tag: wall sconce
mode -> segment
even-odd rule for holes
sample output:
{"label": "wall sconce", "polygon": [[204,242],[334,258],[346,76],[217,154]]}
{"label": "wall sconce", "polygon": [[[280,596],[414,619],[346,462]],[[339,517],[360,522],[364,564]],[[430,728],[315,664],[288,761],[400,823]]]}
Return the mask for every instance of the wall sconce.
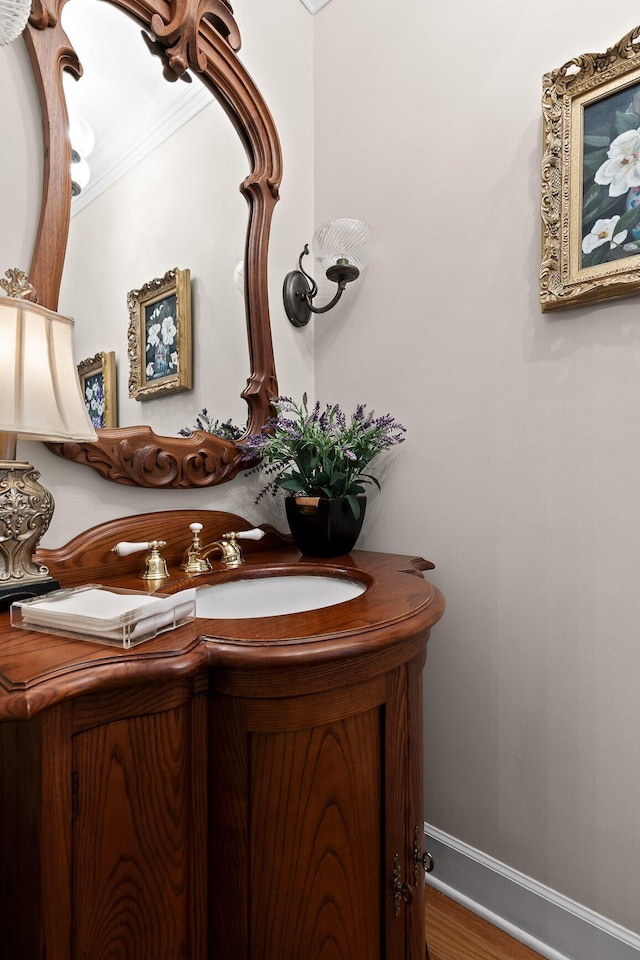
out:
{"label": "wall sconce", "polygon": [[0,46],[7,45],[21,35],[27,23],[31,9],[31,0],[0,0]]}
{"label": "wall sconce", "polygon": [[344,218],[330,221],[322,225],[315,231],[312,242],[314,254],[324,269],[329,280],[339,285],[333,300],[321,307],[315,307],[313,301],[318,292],[317,284],[302,268],[302,259],[310,252],[307,244],[299,257],[299,269],[286,275],[283,288],[283,301],[288,318],[295,327],[307,326],[312,313],[318,314],[327,312],[338,302],[347,284],[355,280],[369,261],[373,240],[371,231],[367,224],[359,220]]}
{"label": "wall sconce", "polygon": [[244,272],[245,266],[244,259],[239,261],[234,270],[234,283],[239,293],[244,297],[245,293]]}
{"label": "wall sconce", "polygon": [[78,115],[71,115],[69,121],[69,136],[72,152],[71,172],[72,186],[72,197],[78,196],[87,185],[90,178],[90,169],[86,159],[92,151],[95,144],[95,136],[91,127],[85,119]]}
{"label": "wall sconce", "polygon": [[46,593],[59,587],[58,583],[49,575],[48,568],[34,561],[34,553],[41,538],[48,528],[53,514],[54,502],[50,493],[38,482],[40,475],[30,463],[16,460],[17,439],[52,441],[84,440],[94,442],[97,438],[85,406],[73,354],[73,321],[24,298],[35,294],[24,273],[18,270],[8,270],[0,283],[8,295],[0,298],[0,609],[17,600]]}

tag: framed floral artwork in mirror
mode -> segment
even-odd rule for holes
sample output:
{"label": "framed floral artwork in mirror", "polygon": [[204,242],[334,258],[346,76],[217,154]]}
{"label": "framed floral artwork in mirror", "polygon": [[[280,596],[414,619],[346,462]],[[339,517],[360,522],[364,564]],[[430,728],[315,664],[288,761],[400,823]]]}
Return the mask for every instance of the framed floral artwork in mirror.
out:
{"label": "framed floral artwork in mirror", "polygon": [[88,414],[95,429],[113,428],[117,427],[116,374],[115,352],[99,352],[93,357],[82,360],[78,365],[78,371],[83,395]]}
{"label": "framed floral artwork in mirror", "polygon": [[143,287],[129,292],[127,298],[129,313],[128,339],[129,373],[129,396],[139,401],[191,389],[192,385],[192,355],[190,271],[173,268],[162,276],[145,283]]}
{"label": "framed floral artwork in mirror", "polygon": [[640,293],[640,27],[637,27],[604,53],[579,56],[543,77],[544,150],[542,168],[542,264],[540,274],[540,299],[543,312]]}

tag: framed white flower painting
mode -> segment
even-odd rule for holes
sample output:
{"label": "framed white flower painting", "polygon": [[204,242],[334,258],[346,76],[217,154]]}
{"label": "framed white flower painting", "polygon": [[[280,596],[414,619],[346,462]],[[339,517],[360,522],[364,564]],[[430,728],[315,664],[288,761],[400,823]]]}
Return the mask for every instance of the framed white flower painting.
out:
{"label": "framed white flower painting", "polygon": [[640,26],[602,54],[583,54],[544,76],[543,85],[542,240],[542,262],[540,274],[540,301],[543,312],[640,293]]}
{"label": "framed white flower painting", "polygon": [[174,268],[161,277],[147,282],[142,288],[128,292],[129,326],[128,330],[129,382],[129,396],[140,401],[191,389],[192,379],[191,283],[189,270]]}
{"label": "framed white flower painting", "polygon": [[115,352],[101,352],[92,357],[81,361],[78,365],[78,372],[85,404],[88,414],[95,429],[112,428],[117,427],[116,374]]}

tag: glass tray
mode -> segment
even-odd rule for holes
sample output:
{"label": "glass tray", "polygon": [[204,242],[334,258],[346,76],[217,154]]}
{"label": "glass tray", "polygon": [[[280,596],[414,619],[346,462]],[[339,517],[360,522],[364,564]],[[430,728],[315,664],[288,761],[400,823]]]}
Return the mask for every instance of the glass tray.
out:
{"label": "glass tray", "polygon": [[81,587],[57,590],[44,596],[14,603],[11,607],[11,623],[14,627],[56,634],[128,649],[167,631],[187,623],[195,617],[195,589],[189,589],[173,595],[157,594],[92,584]]}

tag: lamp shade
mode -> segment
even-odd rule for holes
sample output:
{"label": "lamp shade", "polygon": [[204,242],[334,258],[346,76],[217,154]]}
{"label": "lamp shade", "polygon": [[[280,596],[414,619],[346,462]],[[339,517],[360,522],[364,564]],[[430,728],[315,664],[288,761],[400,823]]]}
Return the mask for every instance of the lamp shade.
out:
{"label": "lamp shade", "polygon": [[352,265],[361,270],[368,264],[371,255],[373,244],[373,235],[368,225],[360,220],[345,218],[341,218],[326,222],[317,228],[313,237],[312,244],[315,256],[325,270],[337,263],[338,259],[344,258]]}
{"label": "lamp shade", "polygon": [[18,298],[0,297],[0,431],[25,439],[49,441],[83,440],[94,442],[97,438],[84,403],[73,353],[73,321],[43,307]]}
{"label": "lamp shade", "polygon": [[31,8],[31,0],[0,0],[0,46],[6,45],[16,39],[23,31],[28,20]]}

